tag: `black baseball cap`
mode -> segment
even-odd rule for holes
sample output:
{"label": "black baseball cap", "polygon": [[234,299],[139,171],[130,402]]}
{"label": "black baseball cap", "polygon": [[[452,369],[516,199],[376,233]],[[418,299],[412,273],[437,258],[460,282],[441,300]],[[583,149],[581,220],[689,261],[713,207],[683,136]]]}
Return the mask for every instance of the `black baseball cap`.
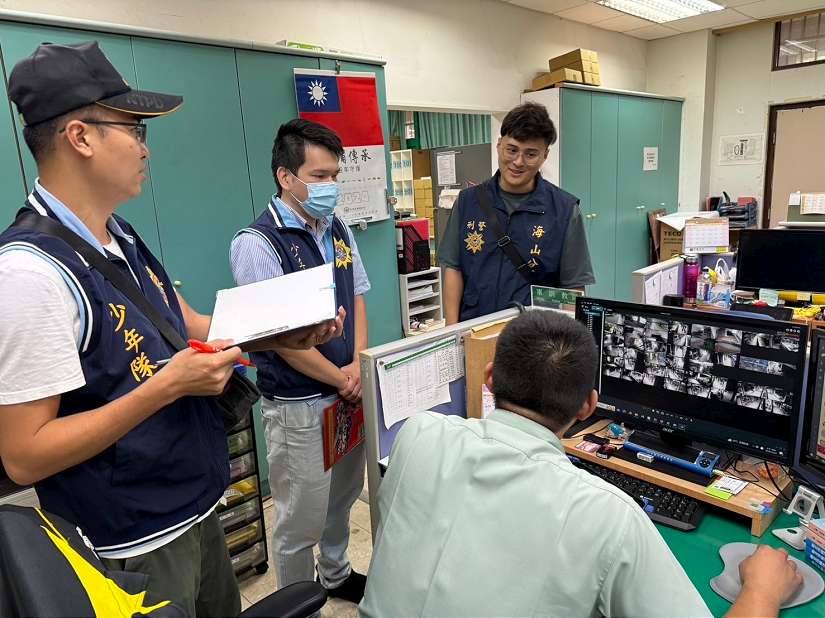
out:
{"label": "black baseball cap", "polygon": [[106,57],[95,40],[79,44],[65,45],[42,43],[33,53],[16,64],[9,78],[9,97],[15,104],[26,125],[32,125],[46,121],[91,104],[148,118],[168,114],[177,110],[182,105],[183,97],[132,89]]}

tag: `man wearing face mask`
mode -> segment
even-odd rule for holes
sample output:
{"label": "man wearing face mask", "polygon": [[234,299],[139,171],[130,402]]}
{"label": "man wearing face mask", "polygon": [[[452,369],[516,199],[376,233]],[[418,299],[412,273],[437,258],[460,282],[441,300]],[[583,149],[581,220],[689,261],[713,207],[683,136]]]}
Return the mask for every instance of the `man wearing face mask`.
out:
{"label": "man wearing face mask", "polygon": [[334,263],[337,301],[346,311],[343,337],[309,350],[252,354],[257,370],[257,384],[263,395],[262,411],[270,471],[269,479],[274,505],[273,553],[279,587],[313,578],[313,546],[318,543],[317,579],[326,587],[330,595],[357,603],[363,596],[366,577],[353,571],[347,555],[350,509],[363,487],[365,459],[363,443],[325,473],[323,463],[322,411],[340,398],[357,403],[362,398],[358,352],[367,346],[367,318],[363,295],[371,288],[352,233],[333,213],[338,197],[337,177],[343,149],[340,139],[332,130],[313,122],[295,119],[279,127],[272,151],[272,170],[278,191],[260,217],[236,235],[231,244],[231,267],[238,286],[329,263]]}

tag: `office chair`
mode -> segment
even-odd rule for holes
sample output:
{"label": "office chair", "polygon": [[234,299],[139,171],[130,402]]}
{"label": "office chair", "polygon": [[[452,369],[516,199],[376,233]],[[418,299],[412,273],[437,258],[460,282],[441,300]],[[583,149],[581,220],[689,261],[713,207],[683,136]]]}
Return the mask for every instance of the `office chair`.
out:
{"label": "office chair", "polygon": [[[59,517],[34,508],[5,505],[0,507],[0,616],[77,617],[107,617],[146,615],[155,618],[187,618],[184,610],[174,603],[157,598],[145,588],[150,577],[144,574],[108,571],[91,548],[79,528]],[[325,589],[317,582],[298,582],[273,593],[241,613],[241,618],[305,618],[320,610],[328,598]]]}

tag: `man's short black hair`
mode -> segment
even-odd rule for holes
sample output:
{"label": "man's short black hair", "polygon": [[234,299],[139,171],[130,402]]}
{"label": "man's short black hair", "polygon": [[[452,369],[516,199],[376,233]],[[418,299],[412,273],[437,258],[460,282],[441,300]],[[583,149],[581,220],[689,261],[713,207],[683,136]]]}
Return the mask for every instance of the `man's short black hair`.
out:
{"label": "man's short black hair", "polygon": [[557,135],[555,126],[549,115],[545,106],[534,102],[526,102],[510,110],[503,120],[501,127],[501,137],[508,136],[520,142],[536,139],[541,139],[549,146],[555,143]]}
{"label": "man's short black hair", "polygon": [[[68,122],[74,119],[84,118],[99,119],[101,115],[101,108],[96,105],[89,105],[48,120],[36,124],[24,126],[22,131],[24,140],[37,164],[42,164],[48,155],[54,148],[54,140],[59,130],[65,127]],[[97,129],[102,132],[104,127],[97,125]]]}
{"label": "man's short black hair", "polygon": [[282,188],[277,177],[277,171],[281,166],[297,175],[298,169],[305,163],[305,149],[307,144],[319,146],[327,149],[339,159],[343,157],[344,151],[341,140],[335,132],[324,126],[314,122],[302,119],[294,119],[280,126],[273,145],[271,168],[280,196]]}
{"label": "man's short black hair", "polygon": [[498,337],[493,368],[493,390],[497,405],[509,403],[538,413],[546,419],[550,428],[556,431],[573,420],[589,396],[594,387],[598,361],[598,355],[593,336],[584,325],[565,315],[553,311],[531,310],[512,320]]}

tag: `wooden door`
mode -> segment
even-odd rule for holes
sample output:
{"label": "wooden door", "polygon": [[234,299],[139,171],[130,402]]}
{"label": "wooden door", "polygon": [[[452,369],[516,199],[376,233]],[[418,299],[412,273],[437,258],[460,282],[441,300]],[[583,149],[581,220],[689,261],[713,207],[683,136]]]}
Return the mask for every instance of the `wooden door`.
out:
{"label": "wooden door", "polygon": [[774,142],[769,148],[773,150],[768,159],[769,168],[765,195],[771,197],[766,202],[767,216],[763,216],[763,221],[768,221],[770,227],[776,227],[780,221],[788,220],[788,206],[790,193],[800,191],[804,193],[825,192],[825,174],[823,174],[823,161],[825,161],[825,100],[802,105],[783,106],[772,109],[773,133],[769,138]]}

